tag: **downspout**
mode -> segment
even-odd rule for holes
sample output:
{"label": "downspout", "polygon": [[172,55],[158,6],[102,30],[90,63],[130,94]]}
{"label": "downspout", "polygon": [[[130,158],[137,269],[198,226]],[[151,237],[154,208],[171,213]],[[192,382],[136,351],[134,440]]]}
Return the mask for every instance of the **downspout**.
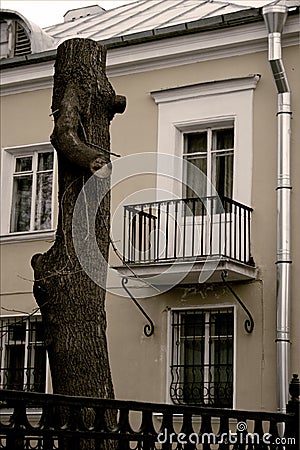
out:
{"label": "downspout", "polygon": [[287,6],[278,4],[263,8],[263,15],[268,32],[269,53],[268,57],[276,86],[278,95],[277,128],[278,132],[277,199],[277,321],[276,332],[277,354],[277,407],[279,412],[285,412],[288,399],[288,395],[290,364],[290,276],[291,269],[290,236],[290,200],[291,192],[290,169],[291,94],[281,55],[281,36],[287,16]]}

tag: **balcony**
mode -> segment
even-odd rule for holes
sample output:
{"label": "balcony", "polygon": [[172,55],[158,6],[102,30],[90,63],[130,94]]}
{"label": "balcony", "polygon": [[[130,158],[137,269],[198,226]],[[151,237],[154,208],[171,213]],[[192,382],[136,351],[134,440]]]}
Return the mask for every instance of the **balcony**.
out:
{"label": "balcony", "polygon": [[[250,236],[252,208],[225,197],[213,196],[209,197],[167,200],[124,206],[123,241],[123,267],[116,267],[123,276],[130,276],[130,269],[134,271],[140,278],[155,277],[157,284],[172,284],[175,279],[179,277],[182,284],[196,283],[200,280],[212,282],[221,282],[221,271],[226,270],[229,276],[228,281],[244,281],[254,279],[256,275],[256,271],[251,254],[251,240]],[[158,277],[164,271],[164,277]]]}

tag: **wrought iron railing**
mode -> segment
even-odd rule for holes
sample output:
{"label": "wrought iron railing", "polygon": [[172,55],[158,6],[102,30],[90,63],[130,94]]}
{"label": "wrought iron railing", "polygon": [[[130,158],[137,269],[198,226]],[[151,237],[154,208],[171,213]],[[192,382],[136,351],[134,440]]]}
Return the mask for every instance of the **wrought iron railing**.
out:
{"label": "wrought iron railing", "polygon": [[123,257],[125,263],[144,263],[182,259],[199,258],[211,256],[224,256],[248,264],[252,265],[250,246],[250,226],[252,209],[240,203],[225,197],[221,199],[217,196],[199,198],[177,199],[124,206],[124,224]]}
{"label": "wrought iron railing", "polygon": [[[84,448],[96,450],[110,449],[126,450],[131,449],[142,450],[166,449],[205,450],[231,450],[235,449],[254,450],[284,450],[288,449],[299,450],[299,383],[298,386],[298,396],[294,395],[287,406],[288,413],[261,412],[188,406],[169,405],[79,397],[72,397],[35,393],[0,390],[0,448],[8,450],[23,450],[28,449],[51,450],[55,449],[66,450],[80,450]],[[35,410],[35,416],[31,415]]]}

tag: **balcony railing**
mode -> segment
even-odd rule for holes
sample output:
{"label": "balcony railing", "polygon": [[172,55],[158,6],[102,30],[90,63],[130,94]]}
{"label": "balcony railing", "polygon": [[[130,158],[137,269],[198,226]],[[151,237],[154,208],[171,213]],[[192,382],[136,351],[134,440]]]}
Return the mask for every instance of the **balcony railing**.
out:
{"label": "balcony railing", "polygon": [[250,226],[252,209],[240,203],[225,197],[221,199],[216,196],[212,197],[177,199],[124,206],[124,226],[123,257],[125,263],[144,263],[166,261],[177,259],[199,259],[214,256],[226,257],[249,265],[253,265],[250,250]]}
{"label": "balcony railing", "polygon": [[130,450],[180,449],[193,450],[199,449],[230,450],[234,449],[247,450],[269,450],[299,449],[299,397],[293,396],[287,407],[288,413],[261,412],[188,406],[169,405],[91,398],[8,391],[2,390],[0,394],[0,449],[12,450],[38,449],[43,450],[80,450],[84,449],[95,450]]}

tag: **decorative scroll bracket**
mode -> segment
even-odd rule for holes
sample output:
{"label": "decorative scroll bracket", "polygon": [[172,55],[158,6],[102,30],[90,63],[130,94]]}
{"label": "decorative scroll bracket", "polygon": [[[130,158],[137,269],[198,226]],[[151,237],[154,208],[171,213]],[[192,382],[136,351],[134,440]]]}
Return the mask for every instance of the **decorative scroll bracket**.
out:
{"label": "decorative scroll bracket", "polygon": [[254,321],[252,316],[250,312],[239,297],[234,291],[226,279],[228,277],[228,273],[226,270],[222,270],[221,276],[222,280],[227,288],[232,294],[238,302],[242,307],[248,316],[248,319],[245,320],[244,327],[247,333],[251,334],[254,328]]}
{"label": "decorative scroll bracket", "polygon": [[141,312],[147,320],[149,323],[144,326],[144,332],[145,336],[150,337],[154,332],[154,324],[150,317],[148,315],[134,297],[126,285],[128,282],[128,278],[126,277],[122,277],[122,286],[123,288],[131,299]]}

